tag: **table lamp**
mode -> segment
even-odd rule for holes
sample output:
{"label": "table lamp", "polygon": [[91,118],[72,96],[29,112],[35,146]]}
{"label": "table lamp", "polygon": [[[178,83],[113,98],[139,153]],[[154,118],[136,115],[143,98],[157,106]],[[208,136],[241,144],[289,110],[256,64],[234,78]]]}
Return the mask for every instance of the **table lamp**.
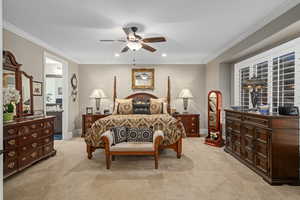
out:
{"label": "table lamp", "polygon": [[187,112],[188,104],[188,100],[192,98],[193,98],[193,96],[190,90],[188,89],[182,89],[179,95],[180,96],[178,97],[183,99],[184,113],[189,113]]}
{"label": "table lamp", "polygon": [[107,98],[107,97],[102,89],[94,89],[91,95],[90,94],[90,98],[95,99],[96,107],[96,114],[101,114],[100,109],[100,105],[101,99],[106,98]]}

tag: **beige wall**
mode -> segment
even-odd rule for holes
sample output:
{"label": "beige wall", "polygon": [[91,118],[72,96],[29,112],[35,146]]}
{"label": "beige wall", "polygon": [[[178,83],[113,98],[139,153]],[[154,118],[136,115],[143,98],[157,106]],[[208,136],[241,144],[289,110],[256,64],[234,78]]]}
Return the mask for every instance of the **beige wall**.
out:
{"label": "beige wall", "polygon": [[[147,65],[138,65],[138,67],[151,67],[155,68],[155,89],[146,92],[152,93],[159,97],[166,97],[167,93],[167,77],[170,76],[171,80],[171,105],[181,112],[183,111],[182,101],[177,98],[181,89],[188,88],[192,91],[194,98],[190,103],[189,108],[189,112],[194,113],[199,113],[201,116],[200,125],[202,129],[206,128],[203,117],[206,112],[204,103],[206,98],[205,91],[205,65],[161,65],[157,66]],[[117,75],[117,94],[119,98],[123,98],[137,91],[133,91],[131,88],[131,65],[103,65],[100,64],[96,65],[79,65],[80,83],[79,89],[80,93],[79,100],[81,113],[85,113],[86,106],[94,106],[94,102],[88,98],[94,88],[102,88],[109,98],[102,103],[102,109],[111,109],[113,90],[113,77]]]}
{"label": "beige wall", "polygon": [[[22,65],[21,70],[25,71],[28,74],[33,76],[34,81],[39,81],[43,82],[44,80],[43,69],[44,71],[43,62],[44,52],[48,52],[67,61],[69,68],[69,80],[73,73],[76,73],[78,78],[78,64],[73,62],[42,47],[13,33],[9,31],[4,29],[3,32],[3,49],[13,52],[16,57],[17,61]],[[79,117],[79,112],[78,107],[79,109],[78,100],[74,103],[70,98],[69,103],[69,115],[68,130],[73,131],[75,127],[75,122]],[[36,111],[43,110],[43,97],[39,97],[35,96],[34,99],[34,110]]]}

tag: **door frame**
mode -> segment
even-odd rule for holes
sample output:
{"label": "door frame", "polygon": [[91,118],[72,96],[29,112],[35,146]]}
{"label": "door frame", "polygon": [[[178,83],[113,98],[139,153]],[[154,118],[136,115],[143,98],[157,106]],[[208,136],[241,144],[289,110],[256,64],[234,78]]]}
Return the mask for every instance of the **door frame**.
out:
{"label": "door frame", "polygon": [[62,129],[62,134],[63,140],[67,140],[72,138],[72,132],[69,132],[68,129],[68,118],[69,96],[69,80],[68,76],[69,72],[68,62],[65,60],[48,52],[45,51],[44,54],[43,60],[44,66],[43,70],[44,78],[44,87],[43,92],[44,100],[43,98],[44,106],[44,114],[46,115],[46,69],[45,71],[46,65],[46,57],[47,57],[54,60],[59,62],[62,63],[63,69],[63,113],[62,120],[63,118]]}

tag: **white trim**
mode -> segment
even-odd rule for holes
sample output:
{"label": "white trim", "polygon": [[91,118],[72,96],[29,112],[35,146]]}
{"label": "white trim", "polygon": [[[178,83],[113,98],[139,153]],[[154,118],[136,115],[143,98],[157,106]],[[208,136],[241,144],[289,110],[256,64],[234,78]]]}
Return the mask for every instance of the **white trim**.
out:
{"label": "white trim", "polygon": [[37,37],[21,29],[16,26],[5,20],[3,20],[3,25],[4,29],[8,30],[8,31],[12,32],[17,35],[34,43],[54,53],[64,57],[69,60],[78,64],[80,63],[79,61],[67,55],[62,51],[50,45]]}
{"label": "white trim", "polygon": [[200,135],[207,134],[208,134],[208,129],[200,129]]}
{"label": "white trim", "polygon": [[[63,117],[62,115],[63,121],[62,127],[63,133],[62,132],[63,137],[63,140],[67,140],[72,138],[73,135],[71,131],[70,133],[68,129],[69,117],[69,71],[69,66],[68,62],[61,58],[54,55],[50,53],[45,51],[44,54],[44,88],[47,88],[46,87],[46,75],[45,71],[46,63],[46,57],[47,57],[62,63],[63,67],[63,80],[64,84],[63,91]],[[46,90],[44,89],[44,114],[46,114]]]}
{"label": "white trim", "polygon": [[235,39],[230,42],[226,45],[217,49],[221,49],[216,51],[210,54],[210,55],[203,59],[203,63],[207,64],[208,63],[219,56],[224,53],[228,50],[254,33],[262,28],[273,20],[277,18],[292,8],[299,4],[299,1],[291,0],[287,0],[289,1],[286,1],[280,6],[276,9],[275,9],[268,15],[257,23],[241,34]]}

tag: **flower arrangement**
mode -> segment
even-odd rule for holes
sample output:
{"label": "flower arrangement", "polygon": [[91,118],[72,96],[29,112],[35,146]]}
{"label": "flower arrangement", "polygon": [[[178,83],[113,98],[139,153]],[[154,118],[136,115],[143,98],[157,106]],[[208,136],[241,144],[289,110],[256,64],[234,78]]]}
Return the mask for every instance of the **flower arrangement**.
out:
{"label": "flower arrangement", "polygon": [[19,91],[13,88],[4,88],[3,91],[3,107],[4,117],[4,121],[9,121],[13,119],[13,115],[15,106],[13,106],[20,102],[20,95]]}

